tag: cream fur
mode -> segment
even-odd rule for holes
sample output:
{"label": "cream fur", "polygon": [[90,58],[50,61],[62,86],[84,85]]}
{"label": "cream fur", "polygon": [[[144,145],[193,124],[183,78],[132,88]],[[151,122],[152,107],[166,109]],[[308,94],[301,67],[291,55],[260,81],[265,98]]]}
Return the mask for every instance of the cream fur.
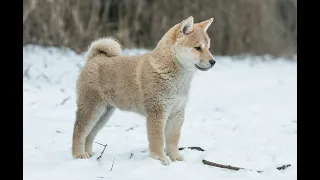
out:
{"label": "cream fur", "polygon": [[[103,38],[93,42],[90,46],[86,57],[87,61],[80,74],[77,80],[77,105],[76,120],[74,126],[72,149],[72,154],[74,158],[88,158],[93,155],[92,148],[92,144],[95,137],[102,128],[107,122],[116,108],[121,110],[135,112],[146,117],[147,133],[151,157],[159,160],[166,165],[173,161],[182,161],[183,157],[178,150],[181,129],[184,121],[184,115],[191,83],[194,73],[200,68],[207,70],[213,66],[208,62],[214,58],[209,51],[210,43],[206,30],[212,21],[193,24],[193,18],[191,15],[189,18],[177,24],[168,31],[158,43],[156,47],[152,52],[137,56],[121,56],[121,46],[117,41],[111,38]],[[194,48],[199,46],[202,48],[200,52]]]}

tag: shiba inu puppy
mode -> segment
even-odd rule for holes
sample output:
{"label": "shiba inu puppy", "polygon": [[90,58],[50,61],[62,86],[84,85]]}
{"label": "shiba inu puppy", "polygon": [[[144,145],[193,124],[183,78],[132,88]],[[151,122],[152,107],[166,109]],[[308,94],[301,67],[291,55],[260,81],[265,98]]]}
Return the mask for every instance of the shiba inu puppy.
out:
{"label": "shiba inu puppy", "polygon": [[72,154],[75,159],[80,158],[89,158],[93,155],[92,148],[94,139],[98,133],[109,120],[116,108],[125,111],[135,112],[146,117],[147,135],[149,143],[150,154],[152,158],[160,160],[163,164],[167,165],[172,161],[182,161],[183,158],[178,149],[178,145],[180,137],[180,133],[184,120],[185,108],[187,103],[190,86],[194,73],[199,70],[204,71],[208,70],[215,65],[215,61],[212,55],[209,51],[210,45],[210,39],[206,32],[213,21],[213,18],[194,24],[194,18],[191,16],[172,27],[161,39],[153,51],[142,55],[134,56],[121,56],[121,45],[114,39],[109,37],[96,40],[89,47],[86,57],[86,63],[81,71],[77,80],[77,105],[76,118],[74,126],[72,145]]}

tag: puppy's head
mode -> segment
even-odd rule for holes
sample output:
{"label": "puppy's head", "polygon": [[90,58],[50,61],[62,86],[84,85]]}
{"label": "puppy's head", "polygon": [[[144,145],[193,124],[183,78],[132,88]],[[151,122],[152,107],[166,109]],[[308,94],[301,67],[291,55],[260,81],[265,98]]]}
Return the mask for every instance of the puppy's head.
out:
{"label": "puppy's head", "polygon": [[173,46],[173,51],[179,63],[190,70],[197,70],[206,71],[210,69],[215,64],[215,60],[209,50],[210,46],[210,39],[206,31],[213,21],[213,17],[207,20],[196,24],[194,24],[193,17],[191,16],[181,22],[176,30],[175,35],[175,42]]}

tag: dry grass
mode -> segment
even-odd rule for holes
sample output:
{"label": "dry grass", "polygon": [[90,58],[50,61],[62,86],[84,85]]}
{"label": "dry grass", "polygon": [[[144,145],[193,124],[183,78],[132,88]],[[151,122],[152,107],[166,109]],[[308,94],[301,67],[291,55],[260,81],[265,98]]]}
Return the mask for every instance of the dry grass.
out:
{"label": "dry grass", "polygon": [[113,36],[119,39],[122,44],[126,47],[138,47],[153,48],[161,37],[170,27],[191,15],[195,18],[195,23],[213,17],[216,19],[209,29],[208,33],[212,40],[212,51],[214,54],[231,55],[242,53],[285,55],[296,53],[297,35],[297,0],[196,0],[104,0],[24,0],[23,11],[23,44],[37,44],[69,47],[79,52],[86,50],[89,43],[96,38],[104,36]]}

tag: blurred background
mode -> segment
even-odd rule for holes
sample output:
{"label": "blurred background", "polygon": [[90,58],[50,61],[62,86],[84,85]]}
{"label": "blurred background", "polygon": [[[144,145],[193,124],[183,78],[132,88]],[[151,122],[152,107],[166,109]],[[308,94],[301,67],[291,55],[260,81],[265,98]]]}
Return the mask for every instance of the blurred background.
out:
{"label": "blurred background", "polygon": [[207,31],[211,39],[211,50],[214,55],[222,55],[251,54],[258,55],[269,54],[275,56],[290,56],[297,53],[297,0],[177,0],[67,0],[24,0],[23,9],[23,45],[32,44],[37,44],[47,46],[67,47],[72,49],[78,53],[84,52],[91,41],[98,38],[106,36],[113,36],[120,40],[121,44],[126,48],[140,48],[153,49],[159,40],[169,28],[191,15],[195,18],[195,23],[214,17],[215,20]]}

